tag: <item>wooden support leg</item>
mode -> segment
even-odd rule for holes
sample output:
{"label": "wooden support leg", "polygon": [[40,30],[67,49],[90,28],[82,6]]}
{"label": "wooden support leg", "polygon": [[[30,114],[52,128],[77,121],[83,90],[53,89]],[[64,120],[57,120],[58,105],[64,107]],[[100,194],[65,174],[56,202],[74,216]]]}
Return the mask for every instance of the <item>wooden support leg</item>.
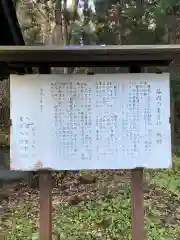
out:
{"label": "wooden support leg", "polygon": [[139,168],[131,170],[131,174],[132,190],[132,240],[144,240],[144,208],[143,204],[144,200],[143,191],[142,184],[143,186],[143,170],[142,168]]}
{"label": "wooden support leg", "polygon": [[38,173],[40,174],[39,178],[39,183],[40,205],[40,240],[52,240],[52,185],[51,172],[49,171],[43,171]]}

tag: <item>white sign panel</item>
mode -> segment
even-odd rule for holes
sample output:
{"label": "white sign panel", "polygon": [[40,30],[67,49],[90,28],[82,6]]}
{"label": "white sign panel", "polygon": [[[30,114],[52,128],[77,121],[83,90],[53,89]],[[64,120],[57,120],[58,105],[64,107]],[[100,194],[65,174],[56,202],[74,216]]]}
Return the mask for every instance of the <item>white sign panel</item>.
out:
{"label": "white sign panel", "polygon": [[171,141],[170,118],[170,103],[169,74],[99,74],[95,75],[11,75],[11,117],[12,121],[11,136],[11,170],[29,170],[44,169],[48,168],[57,170],[96,169],[110,169],[144,167],[151,168],[167,168],[171,166]]}

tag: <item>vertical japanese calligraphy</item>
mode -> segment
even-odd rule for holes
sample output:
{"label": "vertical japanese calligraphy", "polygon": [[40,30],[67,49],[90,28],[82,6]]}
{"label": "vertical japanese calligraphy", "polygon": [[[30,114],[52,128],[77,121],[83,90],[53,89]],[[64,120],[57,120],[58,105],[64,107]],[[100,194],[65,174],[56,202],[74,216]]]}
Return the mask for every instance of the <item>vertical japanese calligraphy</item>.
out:
{"label": "vertical japanese calligraphy", "polygon": [[36,156],[36,140],[35,142],[36,129],[35,125],[31,120],[29,117],[21,116],[19,119],[19,126],[20,134],[18,144],[19,144],[20,152],[20,158],[24,159],[25,162],[27,159],[30,160]]}
{"label": "vertical japanese calligraphy", "polygon": [[40,110],[42,113],[44,106],[44,92],[42,88],[40,88]]}
{"label": "vertical japanese calligraphy", "polygon": [[[105,161],[117,156],[117,137],[116,133],[117,129],[117,114],[111,109],[115,108],[117,95],[117,91],[118,85],[110,81],[97,80],[96,85],[96,96],[95,94],[96,103],[95,108],[98,109],[96,116],[96,142],[97,142],[96,146],[97,160],[103,158],[104,160]],[[103,150],[106,149],[106,152]]]}
{"label": "vertical japanese calligraphy", "polygon": [[[54,112],[54,116],[55,134],[57,138],[57,143],[56,148],[57,156],[62,157],[66,159],[79,156],[83,160],[91,160],[92,152],[92,128],[91,124],[92,120],[92,104],[91,106],[92,98],[92,90],[86,82],[82,81],[76,81],[74,82],[69,82],[51,83],[51,97],[53,98]],[[79,151],[78,146],[81,146],[81,151]]]}
{"label": "vertical japanese calligraphy", "polygon": [[161,89],[157,89],[156,92],[156,123],[157,125],[161,125],[161,112],[162,102],[161,104],[162,94]]}
{"label": "vertical japanese calligraphy", "polygon": [[[156,90],[156,125],[159,126],[162,124],[161,114],[162,108],[161,110],[162,106],[162,92],[160,88],[159,88],[157,89]],[[158,144],[162,144],[163,139],[163,135],[162,135],[161,131],[158,131],[156,134],[156,143]]]}

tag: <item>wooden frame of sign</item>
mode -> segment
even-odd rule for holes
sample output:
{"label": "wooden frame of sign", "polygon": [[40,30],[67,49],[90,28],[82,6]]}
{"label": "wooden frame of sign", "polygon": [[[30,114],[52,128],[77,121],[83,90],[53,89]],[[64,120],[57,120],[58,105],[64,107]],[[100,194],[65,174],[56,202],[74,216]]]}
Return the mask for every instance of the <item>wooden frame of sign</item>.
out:
{"label": "wooden frame of sign", "polygon": [[[40,47],[0,47],[0,61],[4,66],[8,68],[10,73],[14,72],[22,74],[22,69],[25,69],[29,67],[39,67],[39,74],[50,74],[50,67],[54,66],[69,67],[73,67],[114,66],[124,66],[128,67],[130,73],[138,73],[142,72],[142,66],[168,66],[172,61],[176,61],[179,59],[180,51],[180,46],[176,45],[144,46],[100,46],[68,47],[48,47],[44,46]],[[51,170],[45,169],[43,167],[39,169],[40,181],[39,180],[40,193],[40,240],[52,240],[52,199]],[[144,220],[143,197],[143,167],[137,168],[131,170],[132,192],[132,240],[141,240],[145,239],[144,230]]]}

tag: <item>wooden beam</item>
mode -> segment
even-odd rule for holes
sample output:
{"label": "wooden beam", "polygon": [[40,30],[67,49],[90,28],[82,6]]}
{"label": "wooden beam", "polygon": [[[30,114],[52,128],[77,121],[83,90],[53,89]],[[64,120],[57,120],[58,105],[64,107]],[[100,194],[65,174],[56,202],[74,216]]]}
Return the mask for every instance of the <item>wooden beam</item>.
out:
{"label": "wooden beam", "polygon": [[48,64],[52,66],[56,65],[57,66],[65,66],[72,65],[76,66],[95,65],[93,66],[106,65],[104,66],[110,65],[119,66],[124,65],[128,66],[136,64],[142,65],[162,65],[167,66],[171,61],[176,60],[176,63],[180,56],[180,45],[175,45],[171,46],[167,45],[137,46],[118,46],[83,46],[71,47],[47,46],[17,46],[5,47],[0,46],[0,62],[5,62],[9,64],[20,64],[29,65]]}

